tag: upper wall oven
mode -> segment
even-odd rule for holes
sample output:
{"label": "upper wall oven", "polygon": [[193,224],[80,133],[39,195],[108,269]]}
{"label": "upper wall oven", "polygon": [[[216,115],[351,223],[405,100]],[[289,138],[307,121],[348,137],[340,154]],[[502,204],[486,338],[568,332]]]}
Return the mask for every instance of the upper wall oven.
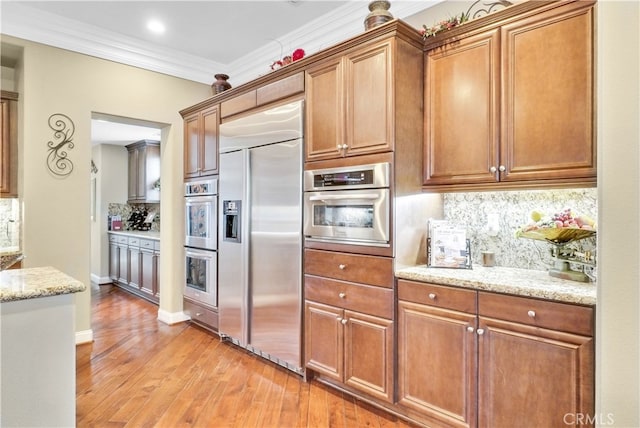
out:
{"label": "upper wall oven", "polygon": [[304,235],[307,240],[315,241],[386,247],[390,246],[390,176],[389,162],[375,164],[305,171],[304,182]]}
{"label": "upper wall oven", "polygon": [[185,245],[189,247],[211,250],[217,250],[217,218],[218,182],[216,178],[199,181],[194,181],[185,183]]}

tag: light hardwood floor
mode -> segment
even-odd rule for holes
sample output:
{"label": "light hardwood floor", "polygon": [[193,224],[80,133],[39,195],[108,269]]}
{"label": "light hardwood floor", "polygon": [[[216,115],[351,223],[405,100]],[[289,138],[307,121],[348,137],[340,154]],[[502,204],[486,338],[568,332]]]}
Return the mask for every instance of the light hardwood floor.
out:
{"label": "light hardwood floor", "polygon": [[172,326],[157,321],[158,307],[111,285],[92,286],[92,326],[95,342],[77,346],[77,427],[244,427],[278,428],[299,427],[412,427],[407,423],[348,396],[312,381],[307,383],[295,374],[220,340],[215,336],[187,322]]}

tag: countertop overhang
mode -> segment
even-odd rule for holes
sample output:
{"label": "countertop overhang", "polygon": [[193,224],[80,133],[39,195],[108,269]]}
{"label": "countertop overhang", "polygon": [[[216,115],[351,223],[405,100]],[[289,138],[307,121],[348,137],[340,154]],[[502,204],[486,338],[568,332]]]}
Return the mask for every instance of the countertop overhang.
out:
{"label": "countertop overhang", "polygon": [[111,230],[107,232],[110,234],[126,236],[142,238],[157,240],[160,240],[160,232],[156,231],[143,231],[123,230],[115,231]]}
{"label": "countertop overhang", "polygon": [[81,292],[86,290],[85,284],[58,270],[52,267],[35,267],[37,268],[13,269],[0,272],[0,303],[31,299],[50,296]]}
{"label": "countertop overhang", "polygon": [[475,266],[471,269],[434,268],[423,265],[400,269],[395,272],[396,277],[403,279],[425,282],[514,295],[537,298],[554,301],[592,306],[596,305],[596,283],[584,283],[551,277],[547,271],[532,270],[503,267],[491,267]]}

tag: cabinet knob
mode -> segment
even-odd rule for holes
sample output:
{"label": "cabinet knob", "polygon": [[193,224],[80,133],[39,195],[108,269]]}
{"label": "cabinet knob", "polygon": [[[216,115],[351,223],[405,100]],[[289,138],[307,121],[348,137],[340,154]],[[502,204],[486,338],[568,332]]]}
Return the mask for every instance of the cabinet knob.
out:
{"label": "cabinet knob", "polygon": [[535,311],[531,310],[530,309],[527,313],[528,316],[532,318],[535,318],[536,314]]}
{"label": "cabinet knob", "polygon": [[500,165],[499,167],[499,171],[502,172],[506,171],[506,167],[504,165]]}
{"label": "cabinet knob", "polygon": [[435,300],[437,296],[436,295],[435,293],[429,293],[428,295],[429,299],[434,300]]}
{"label": "cabinet knob", "polygon": [[346,319],[342,319],[341,322],[344,326],[345,325],[348,323],[348,320]]}
{"label": "cabinet knob", "polygon": [[497,172],[497,168],[495,166],[491,166],[490,168],[490,172],[492,173],[496,173]]}
{"label": "cabinet knob", "polygon": [[199,317],[203,314],[199,312],[198,312],[197,311],[195,315],[198,317]]}
{"label": "cabinet knob", "polygon": [[472,326],[468,326],[467,329],[468,332],[472,333],[474,332],[474,328]]}
{"label": "cabinet knob", "polygon": [[476,331],[478,335],[483,335],[484,333],[484,329],[477,329],[477,331]]}
{"label": "cabinet knob", "polygon": [[339,267],[339,269],[344,270],[346,267],[346,265],[344,264],[340,264]]}
{"label": "cabinet knob", "polygon": [[346,293],[342,292],[340,292],[338,296],[342,299],[344,299],[346,297]]}
{"label": "cabinet knob", "polygon": [[349,147],[348,146],[347,144],[343,144],[342,147],[343,150],[345,150]]}

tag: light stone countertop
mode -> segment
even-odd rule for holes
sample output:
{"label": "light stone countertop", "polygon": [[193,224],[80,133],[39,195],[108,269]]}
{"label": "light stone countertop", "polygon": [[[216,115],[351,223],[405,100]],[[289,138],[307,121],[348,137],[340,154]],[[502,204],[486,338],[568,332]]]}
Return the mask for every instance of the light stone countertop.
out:
{"label": "light stone countertop", "polygon": [[545,271],[532,270],[502,267],[491,267],[475,266],[471,269],[461,269],[433,268],[423,265],[396,270],[396,277],[404,279],[495,292],[562,302],[586,305],[596,305],[596,283],[585,283],[552,277]]}
{"label": "light stone countertop", "polygon": [[0,303],[14,301],[81,292],[86,290],[85,284],[52,267],[35,267],[37,268],[13,269],[0,272]]}
{"label": "light stone countertop", "polygon": [[160,240],[160,232],[156,231],[138,231],[123,230],[119,231],[108,231],[109,234],[128,236],[142,238],[157,240]]}

